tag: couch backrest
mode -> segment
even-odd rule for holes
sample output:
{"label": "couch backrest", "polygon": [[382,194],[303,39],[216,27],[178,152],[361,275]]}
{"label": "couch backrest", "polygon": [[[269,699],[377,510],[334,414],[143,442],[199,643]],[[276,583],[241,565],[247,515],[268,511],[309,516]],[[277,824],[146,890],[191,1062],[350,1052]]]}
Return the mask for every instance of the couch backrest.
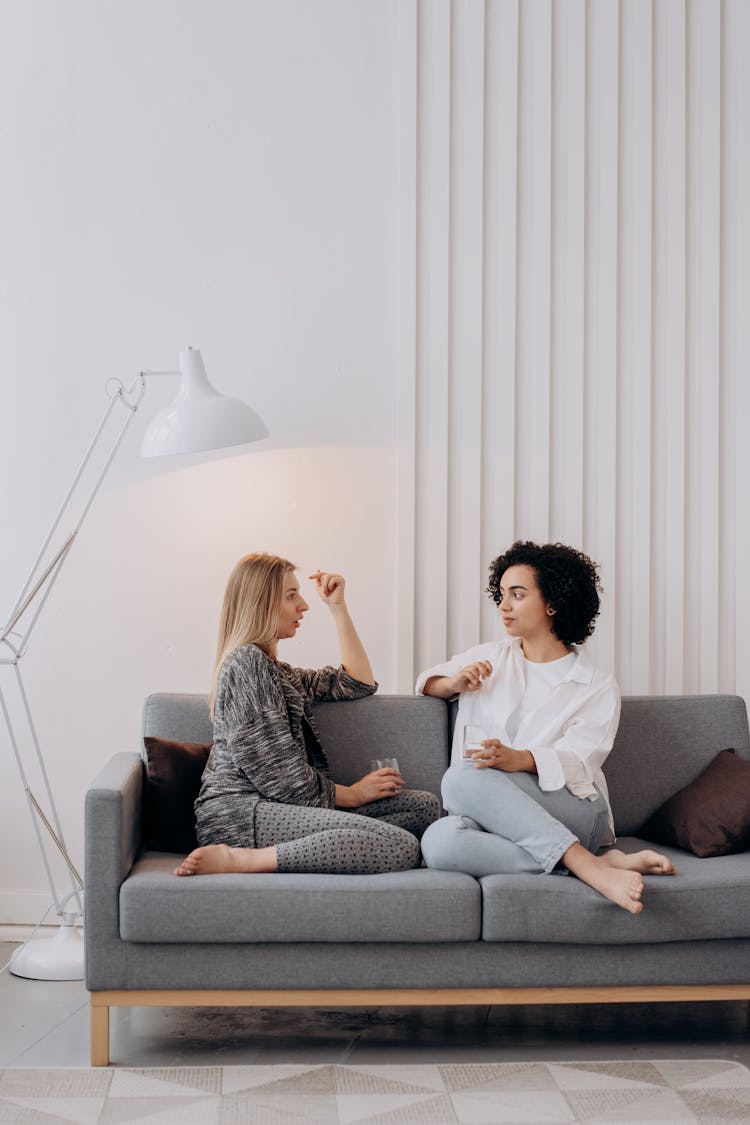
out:
{"label": "couch backrest", "polygon": [[613,749],[604,766],[618,836],[637,834],[640,827],[670,796],[696,778],[722,749],[733,748],[742,756],[750,757],[747,713],[744,700],[737,696],[721,695],[696,696],[632,696],[623,698],[621,720]]}
{"label": "couch backrest", "polygon": [[147,697],[144,704],[142,723],[142,735],[184,742],[207,743],[212,742],[212,724],[209,713],[208,694],[156,693]]}
{"label": "couch backrest", "polygon": [[315,714],[322,743],[329,761],[333,778],[343,784],[350,784],[367,772],[370,759],[396,756],[406,787],[440,793],[440,782],[450,760],[447,708],[442,700],[420,696],[394,695],[376,695],[365,699],[343,703],[317,704]]}
{"label": "couch backrest", "polygon": [[[724,695],[696,696],[637,696],[623,697],[621,721],[614,747],[604,767],[618,835],[636,834],[643,823],[665,800],[700,774],[720,750],[731,747],[744,757],[750,757],[750,740],[745,702],[739,697]],[[370,758],[397,756],[407,786],[437,792],[450,757],[450,730],[455,707],[447,708],[442,700],[417,696],[377,695],[353,702],[317,704],[315,715],[334,779],[347,785],[366,772]],[[207,695],[161,693],[148,697],[144,706],[143,733],[179,741],[210,742],[212,734]]]}
{"label": "couch backrest", "polygon": [[[441,778],[449,763],[448,713],[444,702],[438,699],[418,696],[375,695],[361,700],[316,704],[315,715],[323,746],[330,764],[332,777],[341,784],[350,784],[367,772],[370,759],[396,756],[407,787],[439,793]],[[211,742],[212,732],[206,695],[160,693],[149,696],[145,702],[143,716],[143,734],[180,741]]]}

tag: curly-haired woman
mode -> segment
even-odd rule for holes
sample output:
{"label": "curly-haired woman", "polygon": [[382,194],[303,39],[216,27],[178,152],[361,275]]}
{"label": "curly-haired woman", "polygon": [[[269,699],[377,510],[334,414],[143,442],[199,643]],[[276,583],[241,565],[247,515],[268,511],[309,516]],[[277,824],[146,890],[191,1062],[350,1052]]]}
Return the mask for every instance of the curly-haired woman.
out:
{"label": "curly-haired woman", "polygon": [[[600,605],[597,566],[584,554],[568,546],[518,541],[491,564],[488,592],[498,607],[508,639],[479,645],[420,674],[415,691],[448,699],[459,697],[451,766],[443,778],[442,793],[449,815],[428,828],[421,845],[427,866],[481,876],[494,873],[548,873],[560,865],[626,910],[636,914],[642,910],[643,874],[674,874],[674,867],[666,857],[649,850],[628,855],[614,848],[614,827],[602,766],[613,745],[620,717],[620,692],[613,676],[595,668],[579,647],[592,633]],[[475,748],[463,752],[468,727],[477,728]]]}

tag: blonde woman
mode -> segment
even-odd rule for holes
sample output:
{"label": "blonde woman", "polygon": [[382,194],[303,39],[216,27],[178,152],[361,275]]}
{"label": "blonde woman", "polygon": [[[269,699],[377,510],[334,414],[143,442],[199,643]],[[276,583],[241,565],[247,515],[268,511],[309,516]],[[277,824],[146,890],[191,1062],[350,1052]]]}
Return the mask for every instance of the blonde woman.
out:
{"label": "blonde woman", "polygon": [[439,816],[438,797],[429,793],[406,790],[396,769],[379,769],[349,786],[336,784],[329,776],[327,760],[317,735],[312,709],[314,701],[353,700],[376,692],[372,669],[345,603],[345,580],[341,574],[317,571],[310,576],[333,618],[338,636],[342,666],[309,670],[294,668],[278,659],[277,643],[296,634],[308,609],[291,562],[270,554],[250,554],[239,561],[229,577],[223,603],[211,699],[214,739],[195,809],[199,846],[174,872],[181,876],[231,872],[304,872],[371,873],[412,868],[419,862],[419,839],[427,826]]}

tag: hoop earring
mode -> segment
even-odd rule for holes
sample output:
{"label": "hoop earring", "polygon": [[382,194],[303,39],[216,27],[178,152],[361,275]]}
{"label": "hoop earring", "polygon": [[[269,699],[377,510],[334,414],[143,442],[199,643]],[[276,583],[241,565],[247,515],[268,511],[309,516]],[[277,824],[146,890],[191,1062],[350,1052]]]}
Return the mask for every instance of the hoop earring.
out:
{"label": "hoop earring", "polygon": [[556,610],[550,607],[547,607],[546,612],[548,616],[554,616],[556,612]]}

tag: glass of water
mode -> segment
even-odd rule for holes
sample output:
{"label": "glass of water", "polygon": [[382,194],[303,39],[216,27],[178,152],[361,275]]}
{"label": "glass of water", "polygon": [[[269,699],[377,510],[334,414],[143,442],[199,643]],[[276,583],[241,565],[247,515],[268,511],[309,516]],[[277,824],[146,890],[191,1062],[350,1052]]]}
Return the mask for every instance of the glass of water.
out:
{"label": "glass of water", "polygon": [[395,757],[388,757],[390,758],[374,759],[369,761],[370,773],[382,768],[391,768],[400,773],[398,762]]}
{"label": "glass of water", "polygon": [[464,727],[463,738],[463,754],[464,758],[470,758],[473,752],[483,749],[482,742],[490,737],[483,728],[477,725],[468,724]]}

